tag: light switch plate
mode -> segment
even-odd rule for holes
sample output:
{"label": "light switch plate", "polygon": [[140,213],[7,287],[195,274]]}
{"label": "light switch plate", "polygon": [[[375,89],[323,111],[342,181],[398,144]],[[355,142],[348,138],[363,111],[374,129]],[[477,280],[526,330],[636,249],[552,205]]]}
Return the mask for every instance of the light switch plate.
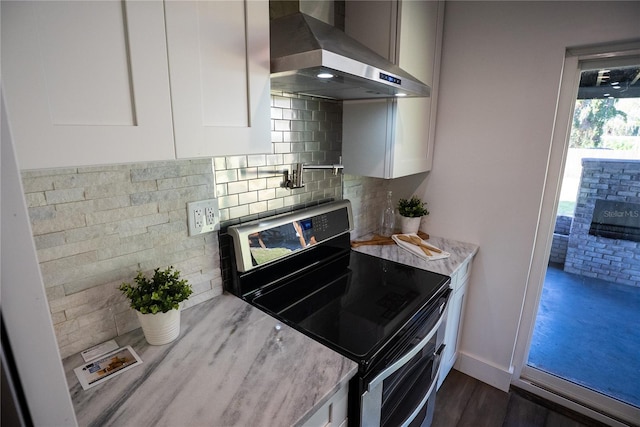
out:
{"label": "light switch plate", "polygon": [[187,203],[187,214],[189,235],[191,236],[211,232],[220,229],[219,218],[218,203],[217,199],[209,199]]}

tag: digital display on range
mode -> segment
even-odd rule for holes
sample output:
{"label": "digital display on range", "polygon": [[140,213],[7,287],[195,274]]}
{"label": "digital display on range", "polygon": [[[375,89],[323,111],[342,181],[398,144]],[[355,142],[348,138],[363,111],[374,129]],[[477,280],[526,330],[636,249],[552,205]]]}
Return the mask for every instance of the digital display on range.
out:
{"label": "digital display on range", "polygon": [[381,72],[379,75],[380,79],[383,80],[396,84],[401,85],[401,79]]}
{"label": "digital display on range", "polygon": [[312,219],[304,219],[300,221],[298,221],[303,231],[304,230],[309,230],[313,228],[313,226]]}

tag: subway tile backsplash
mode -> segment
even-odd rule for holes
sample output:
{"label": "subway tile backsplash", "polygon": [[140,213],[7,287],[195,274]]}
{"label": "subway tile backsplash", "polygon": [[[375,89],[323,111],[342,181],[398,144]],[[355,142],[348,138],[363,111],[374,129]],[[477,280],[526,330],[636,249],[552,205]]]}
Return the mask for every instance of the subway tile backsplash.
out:
{"label": "subway tile backsplash", "polygon": [[249,220],[274,213],[292,207],[329,199],[340,199],[342,195],[342,175],[334,175],[330,170],[317,170],[303,172],[304,188],[290,189],[285,187],[285,171],[290,173],[296,163],[315,164],[332,164],[340,162],[342,129],[342,104],[336,101],[315,99],[282,93],[273,93],[271,99],[271,135],[273,152],[268,154],[224,157],[214,158],[216,190],[219,200],[220,216],[223,224]]}
{"label": "subway tile backsplash", "polygon": [[390,181],[384,179],[363,177],[345,174],[343,180],[343,198],[351,200],[354,222],[354,229],[351,234],[352,241],[370,233],[375,233],[379,232],[383,210],[386,206],[386,201],[387,191],[389,187]]}
{"label": "subway tile backsplash", "polygon": [[[187,308],[222,293],[218,233],[189,237],[187,231],[186,202],[218,197],[222,224],[248,220],[311,203],[343,198],[343,178],[345,182],[345,196],[352,195],[366,206],[376,206],[385,192],[372,189],[385,183],[381,180],[332,174],[330,170],[304,171],[305,188],[291,190],[283,187],[285,170],[290,171],[295,163],[332,164],[340,162],[342,126],[342,103],[333,101],[314,99],[281,93],[272,93],[272,153],[221,157],[206,159],[113,165],[94,167],[23,171],[22,178],[38,256],[61,355],[65,357],[139,327],[135,314],[117,289],[121,282],[132,280],[138,269],[149,273],[153,268],[174,265],[190,282],[196,291],[187,302]],[[375,208],[362,209],[354,202],[357,230],[365,235],[372,223],[364,217]]]}

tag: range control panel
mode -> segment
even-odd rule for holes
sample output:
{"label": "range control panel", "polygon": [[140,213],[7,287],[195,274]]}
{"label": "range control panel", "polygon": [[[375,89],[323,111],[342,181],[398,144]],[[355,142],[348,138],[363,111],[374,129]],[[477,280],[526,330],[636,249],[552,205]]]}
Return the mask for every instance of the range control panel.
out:
{"label": "range control panel", "polygon": [[352,218],[351,205],[348,199],[321,205],[285,214],[249,222],[239,225],[229,227],[228,232],[233,239],[238,271],[245,272],[253,268],[293,254],[339,235],[350,232],[352,228]]}

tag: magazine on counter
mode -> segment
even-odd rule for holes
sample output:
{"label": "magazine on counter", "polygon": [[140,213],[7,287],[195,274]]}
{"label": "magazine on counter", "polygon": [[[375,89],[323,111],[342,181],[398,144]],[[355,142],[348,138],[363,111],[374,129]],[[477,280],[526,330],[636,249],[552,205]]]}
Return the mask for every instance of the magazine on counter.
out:
{"label": "magazine on counter", "polygon": [[99,357],[97,359],[90,361],[79,367],[74,369],[74,371],[80,382],[84,390],[86,390],[103,382],[136,366],[143,362],[130,346],[126,346]]}

